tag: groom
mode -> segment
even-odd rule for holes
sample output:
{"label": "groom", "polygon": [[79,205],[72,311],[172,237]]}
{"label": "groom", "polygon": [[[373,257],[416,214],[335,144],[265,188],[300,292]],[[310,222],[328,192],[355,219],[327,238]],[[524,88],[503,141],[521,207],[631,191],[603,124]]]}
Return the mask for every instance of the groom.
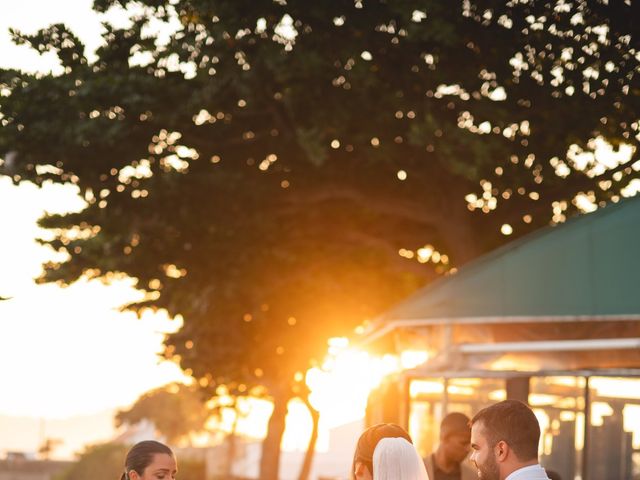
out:
{"label": "groom", "polygon": [[476,467],[479,480],[549,480],[544,469],[538,464],[538,445],[540,437],[540,428],[537,420],[533,412],[528,406],[521,402],[513,400],[506,400],[480,410],[471,421],[471,442],[472,454],[470,459]]}

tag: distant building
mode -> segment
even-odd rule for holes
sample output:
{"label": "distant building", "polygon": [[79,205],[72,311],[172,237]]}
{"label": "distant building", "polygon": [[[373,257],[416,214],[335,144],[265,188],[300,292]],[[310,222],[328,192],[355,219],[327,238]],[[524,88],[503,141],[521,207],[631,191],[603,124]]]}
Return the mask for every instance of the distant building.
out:
{"label": "distant building", "polygon": [[156,441],[166,442],[166,439],[157,433],[154,423],[148,420],[144,419],[134,425],[126,424],[111,441],[113,443],[119,443],[125,445],[133,445],[141,441],[148,440],[158,440]]}
{"label": "distant building", "polygon": [[72,462],[60,461],[48,461],[35,460],[28,454],[21,452],[7,452],[6,458],[0,461],[0,480],[51,480],[65,469],[72,464]]}

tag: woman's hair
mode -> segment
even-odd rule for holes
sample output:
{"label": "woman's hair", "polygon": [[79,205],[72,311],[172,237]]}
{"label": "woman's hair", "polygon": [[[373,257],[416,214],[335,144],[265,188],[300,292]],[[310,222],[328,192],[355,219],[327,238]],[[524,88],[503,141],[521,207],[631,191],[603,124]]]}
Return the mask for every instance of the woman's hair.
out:
{"label": "woman's hair", "polygon": [[374,452],[380,441],[385,438],[400,438],[405,440],[415,450],[412,444],[412,441],[408,433],[401,427],[397,425],[384,423],[372,426],[365,430],[359,437],[354,455],[351,471],[352,479],[354,476],[356,464],[359,462],[364,464],[373,476],[374,471]]}
{"label": "woman's hair", "polygon": [[120,480],[129,480],[129,472],[134,471],[138,473],[138,475],[142,476],[144,471],[152,462],[155,454],[167,454],[173,456],[172,450],[167,446],[159,442],[151,440],[146,441],[141,441],[132,447],[127,454],[125,461],[125,471],[122,475]]}
{"label": "woman's hair", "polygon": [[373,459],[373,479],[378,480],[428,480],[428,476],[424,463],[413,444],[412,444],[404,438],[383,438],[379,442],[375,449]]}

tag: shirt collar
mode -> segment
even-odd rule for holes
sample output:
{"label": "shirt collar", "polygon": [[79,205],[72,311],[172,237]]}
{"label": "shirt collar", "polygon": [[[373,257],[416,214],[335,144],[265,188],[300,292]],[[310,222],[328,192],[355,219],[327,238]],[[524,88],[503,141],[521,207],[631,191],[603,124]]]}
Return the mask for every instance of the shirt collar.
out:
{"label": "shirt collar", "polygon": [[505,480],[548,480],[548,476],[546,475],[546,471],[538,464],[524,467],[516,470],[507,476]]}

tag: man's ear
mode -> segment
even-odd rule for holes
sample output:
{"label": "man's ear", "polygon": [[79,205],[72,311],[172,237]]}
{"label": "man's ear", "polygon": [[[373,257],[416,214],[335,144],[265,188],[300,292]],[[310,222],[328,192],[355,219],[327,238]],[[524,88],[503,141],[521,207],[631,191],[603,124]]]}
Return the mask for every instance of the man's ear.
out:
{"label": "man's ear", "polygon": [[501,440],[495,445],[494,450],[495,457],[497,462],[502,462],[506,461],[510,453],[510,447],[505,441]]}

